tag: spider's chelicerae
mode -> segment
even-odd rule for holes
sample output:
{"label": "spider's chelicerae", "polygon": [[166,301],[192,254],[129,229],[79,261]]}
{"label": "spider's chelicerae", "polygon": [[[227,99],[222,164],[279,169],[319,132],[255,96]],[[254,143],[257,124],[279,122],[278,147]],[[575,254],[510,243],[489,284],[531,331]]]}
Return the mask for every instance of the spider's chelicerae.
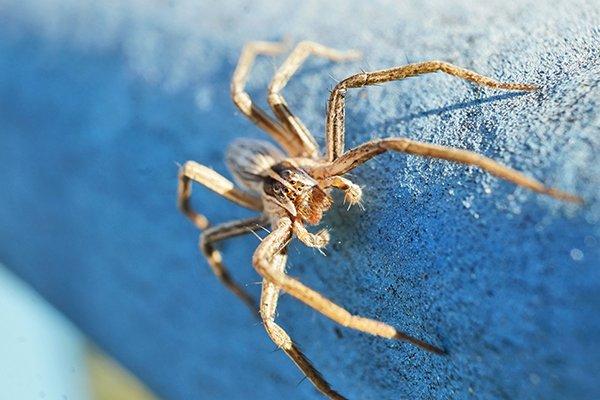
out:
{"label": "spider's chelicerae", "polygon": [[[254,103],[245,90],[245,84],[255,57],[260,54],[274,55],[285,49],[281,43],[251,42],[244,48],[231,82],[231,95],[235,104],[243,114],[271,136],[284,151],[265,141],[240,140],[231,145],[227,154],[228,167],[244,189],[239,189],[230,181],[214,171],[193,161],[186,162],[179,171],[178,206],[201,231],[200,248],[216,276],[261,318],[268,334],[277,346],[283,350],[322,393],[332,399],[344,398],[330,386],[302,353],[282,327],[275,322],[278,297],[282,290],[343,326],[388,339],[404,340],[433,353],[444,354],[443,350],[406,334],[383,322],[350,313],[321,294],[286,274],[287,247],[294,236],[307,246],[320,249],[327,245],[330,236],[326,229],[312,234],[305,226],[318,224],[333,202],[330,191],[334,189],[344,191],[345,201],[352,205],[361,202],[362,190],[343,175],[372,158],[389,150],[473,165],[513,183],[564,201],[581,202],[579,197],[549,187],[512,169],[474,152],[415,141],[404,137],[397,137],[373,140],[347,151],[344,147],[345,94],[348,89],[383,83],[428,73],[443,72],[490,88],[532,92],[537,86],[520,83],[504,83],[442,61],[430,61],[371,72],[362,72],[340,81],[331,92],[328,103],[324,154],[320,152],[315,139],[299,119],[292,114],[281,92],[290,78],[311,54],[338,61],[355,59],[361,55],[354,51],[342,52],[311,42],[300,42],[276,72],[268,88],[268,102],[276,118],[271,117]],[[258,308],[252,299],[230,276],[215,245],[219,241],[258,230],[267,224],[273,229],[262,241],[253,255],[253,266],[263,279],[260,303]],[[197,182],[237,204],[259,212],[260,216],[210,227],[206,217],[192,209],[190,203],[192,181]]]}

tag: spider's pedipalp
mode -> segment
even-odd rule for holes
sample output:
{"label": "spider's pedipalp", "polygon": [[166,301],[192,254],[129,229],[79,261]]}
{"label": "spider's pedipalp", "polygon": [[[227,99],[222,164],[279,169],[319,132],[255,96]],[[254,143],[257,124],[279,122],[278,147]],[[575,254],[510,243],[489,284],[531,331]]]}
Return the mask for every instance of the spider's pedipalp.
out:
{"label": "spider's pedipalp", "polygon": [[305,226],[297,220],[293,224],[293,228],[294,232],[300,241],[309,247],[320,249],[326,247],[329,242],[330,238],[330,234],[326,229],[322,229],[315,234],[308,232]]}
{"label": "spider's pedipalp", "polygon": [[353,183],[349,180],[341,176],[329,176],[324,179],[320,182],[321,187],[326,188],[334,187],[335,188],[344,191],[344,202],[348,203],[349,207],[353,205],[357,205],[361,206],[362,194],[362,189],[357,185]]}

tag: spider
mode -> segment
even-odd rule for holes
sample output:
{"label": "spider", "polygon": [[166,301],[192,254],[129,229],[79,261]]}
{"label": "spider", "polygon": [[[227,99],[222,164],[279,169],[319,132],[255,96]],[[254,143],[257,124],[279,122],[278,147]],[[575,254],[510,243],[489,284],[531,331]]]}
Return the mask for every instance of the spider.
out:
{"label": "spider", "polygon": [[[305,225],[317,225],[333,204],[332,189],[343,191],[345,201],[351,205],[360,204],[362,189],[343,175],[374,157],[388,151],[393,151],[473,165],[510,182],[564,201],[581,202],[579,197],[548,187],[537,181],[481,155],[470,151],[415,141],[404,137],[394,137],[372,140],[345,152],[344,145],[345,94],[347,90],[430,73],[441,72],[490,88],[520,91],[535,91],[536,85],[517,83],[504,83],[443,61],[430,61],[353,75],[337,83],[329,97],[326,123],[325,154],[321,153],[313,136],[298,118],[293,115],[281,93],[291,77],[311,54],[335,61],[344,61],[358,59],[361,53],[354,51],[339,51],[314,42],[304,41],[296,46],[276,72],[268,88],[268,102],[276,118],[271,117],[254,103],[244,88],[255,58],[259,55],[275,55],[286,49],[284,43],[264,42],[250,42],[244,47],[231,81],[231,98],[242,114],[271,136],[284,151],[265,141],[238,139],[229,147],[226,158],[228,167],[243,189],[238,188],[231,181],[209,168],[189,160],[179,170],[178,207],[202,231],[199,246],[212,270],[224,285],[242,300],[262,321],[268,335],[277,346],[284,351],[321,393],[332,399],[345,398],[332,388],[300,350],[283,328],[275,322],[279,291],[284,291],[342,326],[384,338],[403,340],[435,354],[445,354],[444,350],[400,331],[386,323],[351,313],[325,296],[286,274],[287,247],[294,236],[307,246],[319,249],[326,247],[330,236],[326,229],[311,234]],[[260,301],[258,308],[249,294],[232,279],[215,244],[219,241],[259,230],[266,225],[272,230],[261,242],[252,256],[253,267],[263,277]],[[260,213],[257,217],[209,227],[208,219],[190,206],[191,182],[197,182],[237,204]]]}

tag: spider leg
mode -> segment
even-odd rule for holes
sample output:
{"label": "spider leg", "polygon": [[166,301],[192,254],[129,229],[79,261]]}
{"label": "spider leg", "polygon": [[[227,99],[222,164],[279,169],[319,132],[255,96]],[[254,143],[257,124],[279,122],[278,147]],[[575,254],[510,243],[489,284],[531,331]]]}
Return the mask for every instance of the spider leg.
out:
{"label": "spider leg", "polygon": [[275,226],[273,231],[259,245],[253,256],[253,264],[258,273],[268,281],[332,320],[346,327],[374,335],[391,339],[397,339],[409,342],[433,353],[444,354],[443,350],[406,334],[383,322],[351,314],[346,310],[328,299],[318,292],[306,286],[299,281],[288,276],[278,265],[273,263],[274,256],[284,251],[292,235],[293,224],[289,218],[281,218]]}
{"label": "spider leg", "polygon": [[489,158],[471,151],[459,149],[411,140],[406,138],[387,138],[367,142],[349,151],[334,161],[321,166],[317,166],[312,172],[314,177],[341,175],[357,167],[377,155],[390,150],[421,156],[437,158],[476,166],[498,177],[536,192],[548,195],[563,201],[582,203],[583,201],[580,197],[549,187],[534,179],[527,176],[520,172],[505,166]]}
{"label": "spider leg", "polygon": [[251,296],[241,287],[234,281],[222,261],[222,254],[213,246],[219,241],[253,232],[262,228],[269,221],[263,216],[253,218],[230,222],[206,229],[200,236],[199,246],[213,272],[217,277],[226,287],[246,304],[257,317],[258,315],[258,308]]}
{"label": "spider leg", "polygon": [[273,77],[268,90],[268,102],[274,113],[290,132],[294,133],[296,138],[300,141],[299,145],[304,151],[300,154],[295,155],[300,156],[314,158],[318,156],[318,148],[315,139],[299,118],[293,115],[288,106],[284,98],[280,93],[284,88],[293,74],[297,71],[309,56],[313,55],[329,59],[337,62],[356,59],[360,57],[360,53],[356,51],[339,51],[314,42],[304,41],[298,44],[279,68]]}
{"label": "spider leg", "polygon": [[253,196],[236,188],[233,183],[213,170],[207,167],[192,161],[188,161],[179,169],[178,194],[178,208],[201,230],[206,229],[209,225],[208,219],[203,215],[193,210],[190,203],[190,199],[192,191],[191,182],[195,181],[235,203],[250,209],[257,210],[262,210],[262,205],[261,200]]}
{"label": "spider leg", "polygon": [[392,81],[401,80],[410,77],[437,72],[442,72],[484,86],[495,89],[526,91],[532,91],[538,89],[535,85],[520,83],[510,83],[500,82],[488,77],[443,61],[430,61],[371,72],[365,72],[351,76],[338,83],[329,97],[326,130],[327,159],[332,162],[344,153],[344,147],[345,93],[348,88],[357,88]]}
{"label": "spider leg", "polygon": [[233,102],[244,115],[260,128],[270,135],[278,143],[291,155],[301,154],[303,150],[295,137],[289,133],[283,125],[277,121],[273,120],[269,115],[254,103],[245,89],[245,86],[252,66],[257,55],[275,55],[282,52],[286,47],[284,43],[262,42],[249,42],[243,49],[236,68],[232,77],[230,91]]}
{"label": "spider leg", "polygon": [[[276,345],[285,352],[312,383],[319,390],[330,399],[345,399],[341,395],[331,388],[329,384],[321,375],[295,344],[285,330],[275,322],[276,312],[280,290],[275,284],[265,279],[263,279],[262,290],[260,304],[260,312],[264,326],[269,336]],[[284,251],[273,255],[270,259],[270,263],[274,269],[283,273],[284,271],[287,256]]]}

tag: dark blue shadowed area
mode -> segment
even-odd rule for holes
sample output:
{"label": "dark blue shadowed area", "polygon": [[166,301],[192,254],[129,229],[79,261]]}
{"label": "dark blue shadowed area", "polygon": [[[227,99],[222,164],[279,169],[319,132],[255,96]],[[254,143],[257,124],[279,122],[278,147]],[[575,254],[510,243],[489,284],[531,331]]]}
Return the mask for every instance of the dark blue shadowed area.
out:
{"label": "dark blue shadowed area", "polygon": [[[278,320],[335,388],[352,399],[445,398],[468,399],[586,399],[599,397],[600,352],[596,342],[600,336],[599,189],[599,12],[592,2],[559,1],[547,6],[535,3],[467,5],[457,2],[405,3],[337,1],[305,4],[233,1],[223,5],[192,1],[157,2],[9,1],[0,12],[0,259],[165,399],[320,398],[283,353],[279,352],[244,306],[218,283],[197,251],[197,232],[175,207],[177,164],[193,159],[229,176],[223,160],[227,145],[237,137],[267,137],[239,115],[229,99],[229,80],[242,46],[249,39],[307,38],[340,48],[359,48],[366,56],[358,63],[336,65],[312,59],[284,90],[290,106],[323,143],[326,98],[334,82],[354,72],[431,59],[443,59],[502,80],[537,83],[541,90],[526,94],[485,90],[440,73],[348,93],[347,126],[348,148],[375,137],[400,136],[478,151],[559,188],[582,195],[584,206],[566,204],[520,189],[473,168],[397,154],[385,154],[354,170],[349,177],[364,188],[364,210],[339,204],[322,221],[333,237],[325,256],[296,243],[290,250],[290,273],[353,312],[379,319],[448,350],[448,356],[436,357],[404,343],[383,340],[339,327],[286,295],[281,297]],[[261,287],[249,261],[259,239],[251,235],[221,244],[227,265],[256,298]],[[194,204],[217,223],[253,215],[200,187],[194,187]],[[249,91],[264,105],[265,87],[280,58],[259,61]]]}

